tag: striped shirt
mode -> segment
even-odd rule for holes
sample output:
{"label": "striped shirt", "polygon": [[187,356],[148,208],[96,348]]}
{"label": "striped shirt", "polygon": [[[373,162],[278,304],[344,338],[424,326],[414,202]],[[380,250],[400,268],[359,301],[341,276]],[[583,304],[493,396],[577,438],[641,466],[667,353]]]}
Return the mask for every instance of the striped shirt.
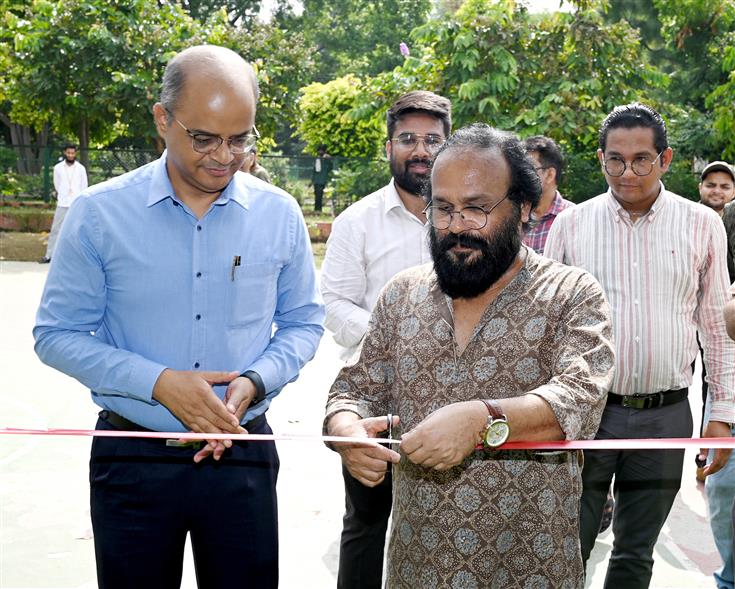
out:
{"label": "striped shirt", "polygon": [[726,263],[726,238],[722,222],[713,210],[666,191],[662,183],[661,192],[649,212],[634,223],[609,191],[563,212],[556,220],[547,239],[545,255],[568,264],[583,268],[593,274],[603,286],[612,308],[616,356],[616,372],[611,390],[622,395],[642,394],[688,387],[692,381],[692,362],[698,352],[696,337],[698,331],[702,343],[712,404],[711,419],[731,423],[735,420],[735,343],[727,337],[722,310],[728,298],[729,284]]}
{"label": "striped shirt", "polygon": [[547,238],[551,227],[559,213],[567,208],[574,206],[574,203],[563,198],[560,193],[556,191],[555,197],[546,213],[540,220],[530,223],[523,236],[523,243],[534,250],[536,253],[543,254]]}

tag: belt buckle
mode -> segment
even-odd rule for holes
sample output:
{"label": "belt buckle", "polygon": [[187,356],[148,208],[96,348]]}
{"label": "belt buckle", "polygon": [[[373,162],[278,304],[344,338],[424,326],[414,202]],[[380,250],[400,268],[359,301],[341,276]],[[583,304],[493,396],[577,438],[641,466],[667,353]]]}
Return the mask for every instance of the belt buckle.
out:
{"label": "belt buckle", "polygon": [[197,450],[201,449],[203,442],[200,440],[186,440],[170,439],[166,439],[166,447],[189,448]]}

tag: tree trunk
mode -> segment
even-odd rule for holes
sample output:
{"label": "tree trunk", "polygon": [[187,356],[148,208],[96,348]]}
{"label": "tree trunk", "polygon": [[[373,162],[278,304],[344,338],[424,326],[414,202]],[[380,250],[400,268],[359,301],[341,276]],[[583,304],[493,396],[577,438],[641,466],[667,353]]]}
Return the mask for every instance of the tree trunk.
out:
{"label": "tree trunk", "polygon": [[84,165],[89,171],[89,123],[86,117],[84,117],[80,120],[78,133],[79,139],[79,159],[81,164]]}

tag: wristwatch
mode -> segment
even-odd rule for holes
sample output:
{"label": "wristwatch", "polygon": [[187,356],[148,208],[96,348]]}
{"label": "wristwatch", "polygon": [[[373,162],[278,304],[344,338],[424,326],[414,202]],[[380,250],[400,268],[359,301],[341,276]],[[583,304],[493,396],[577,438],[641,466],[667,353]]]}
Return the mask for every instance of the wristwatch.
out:
{"label": "wristwatch", "polygon": [[507,441],[510,433],[510,429],[506,415],[502,413],[500,406],[495,401],[482,399],[489,413],[485,429],[481,433],[482,444],[484,448],[494,449],[500,446]]}
{"label": "wristwatch", "polygon": [[252,381],[256,389],[256,394],[255,398],[251,401],[250,406],[253,406],[263,401],[266,396],[266,392],[264,384],[260,376],[256,371],[248,370],[241,374],[240,376],[247,378]]}

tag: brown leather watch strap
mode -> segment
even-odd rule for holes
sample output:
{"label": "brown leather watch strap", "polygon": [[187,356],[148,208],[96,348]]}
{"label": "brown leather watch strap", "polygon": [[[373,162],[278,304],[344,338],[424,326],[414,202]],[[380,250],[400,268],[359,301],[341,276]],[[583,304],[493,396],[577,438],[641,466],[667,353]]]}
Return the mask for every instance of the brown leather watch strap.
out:
{"label": "brown leather watch strap", "polygon": [[501,408],[497,402],[493,400],[482,399],[482,401],[485,405],[488,411],[489,415],[493,417],[493,419],[507,419]]}

